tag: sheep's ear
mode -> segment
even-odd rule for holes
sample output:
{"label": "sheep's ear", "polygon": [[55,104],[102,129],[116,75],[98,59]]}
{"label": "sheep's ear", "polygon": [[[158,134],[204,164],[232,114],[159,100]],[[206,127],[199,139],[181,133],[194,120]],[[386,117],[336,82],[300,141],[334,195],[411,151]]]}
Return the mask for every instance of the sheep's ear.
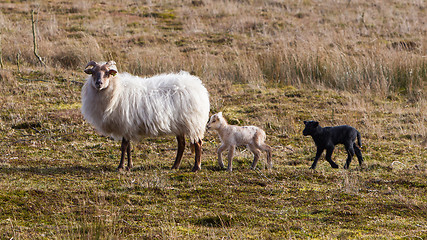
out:
{"label": "sheep's ear", "polygon": [[306,126],[308,122],[307,121],[303,121],[303,122]]}
{"label": "sheep's ear", "polygon": [[218,113],[217,114],[218,117],[222,117],[222,112],[220,112]]}
{"label": "sheep's ear", "polygon": [[93,69],[91,68],[87,69],[86,69],[83,71],[87,74],[92,75],[93,73]]}
{"label": "sheep's ear", "polygon": [[110,69],[109,72],[110,75],[115,76],[117,73],[118,72],[114,69]]}
{"label": "sheep's ear", "polygon": [[319,122],[314,121],[313,123],[314,127],[315,127],[319,126]]}

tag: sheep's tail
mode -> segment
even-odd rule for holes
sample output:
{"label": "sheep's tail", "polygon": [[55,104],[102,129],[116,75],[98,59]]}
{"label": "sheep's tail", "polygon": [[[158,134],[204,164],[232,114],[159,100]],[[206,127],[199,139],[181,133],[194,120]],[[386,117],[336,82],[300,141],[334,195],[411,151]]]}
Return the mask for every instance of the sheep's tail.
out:
{"label": "sheep's tail", "polygon": [[361,133],[360,135],[359,131],[357,131],[357,139],[359,147],[362,148],[361,137]]}

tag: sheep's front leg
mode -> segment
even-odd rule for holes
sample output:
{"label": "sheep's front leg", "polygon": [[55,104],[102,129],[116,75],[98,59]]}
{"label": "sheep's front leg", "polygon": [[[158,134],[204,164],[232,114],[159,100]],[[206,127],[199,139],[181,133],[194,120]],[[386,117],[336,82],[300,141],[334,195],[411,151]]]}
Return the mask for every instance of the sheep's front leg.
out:
{"label": "sheep's front leg", "polygon": [[227,171],[231,172],[232,170],[232,160],[234,155],[235,147],[236,146],[232,145],[230,147],[229,145],[228,154],[228,164]]}
{"label": "sheep's front leg", "polygon": [[176,136],[178,144],[178,148],[176,157],[173,167],[172,165],[172,169],[178,169],[180,165],[185,148],[185,137],[182,135],[178,136]]}
{"label": "sheep's front leg", "polygon": [[118,168],[119,171],[123,169],[124,169],[124,160],[126,152],[127,152],[128,156],[128,166],[130,162],[131,164],[130,151],[130,141],[124,138],[122,139],[121,150],[121,159]]}
{"label": "sheep's front leg", "polygon": [[224,166],[222,158],[222,152],[228,147],[224,144],[223,144],[218,148],[217,152],[218,156],[218,163],[220,167],[220,168],[224,168]]}

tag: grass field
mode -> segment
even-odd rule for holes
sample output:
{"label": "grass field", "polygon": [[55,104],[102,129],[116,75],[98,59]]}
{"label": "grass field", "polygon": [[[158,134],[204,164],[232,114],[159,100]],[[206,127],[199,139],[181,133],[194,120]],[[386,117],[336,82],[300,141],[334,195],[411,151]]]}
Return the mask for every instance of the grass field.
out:
{"label": "grass field", "polygon": [[[189,1],[64,1],[47,1],[0,1],[0,44],[2,69],[0,75],[0,239],[350,239],[427,239],[427,99],[426,1],[280,1],[276,0],[218,1],[211,0]],[[187,148],[180,170],[171,170],[176,150],[175,137],[147,138],[133,145],[134,169],[129,172],[117,172],[121,144],[96,133],[80,114],[80,95],[85,76],[82,70],[89,60],[111,60],[117,61],[119,70],[145,76],[184,69],[200,77],[210,93],[211,113],[222,111],[230,123],[240,125],[257,125],[266,131],[268,144],[273,147],[274,168],[268,172],[264,155],[255,170],[249,170],[253,155],[244,148],[238,148],[231,173],[219,169],[216,160],[216,150],[220,143],[216,132],[207,132],[204,140],[201,171],[192,174],[193,154]],[[315,154],[315,146],[311,138],[302,136],[303,120],[317,120],[324,126],[347,124],[355,127],[362,133],[362,151],[366,165],[361,169],[354,160],[349,170],[342,169],[346,155],[343,146],[336,148],[333,158],[341,169],[332,169],[322,156],[315,172],[308,169]],[[34,55],[31,22],[31,9],[36,9],[38,51],[48,67],[42,67]]]}

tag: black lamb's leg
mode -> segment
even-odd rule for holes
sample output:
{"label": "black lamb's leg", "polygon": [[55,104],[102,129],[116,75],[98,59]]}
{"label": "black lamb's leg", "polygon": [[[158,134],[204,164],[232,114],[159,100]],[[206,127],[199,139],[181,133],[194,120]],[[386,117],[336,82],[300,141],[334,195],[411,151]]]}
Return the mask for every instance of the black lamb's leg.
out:
{"label": "black lamb's leg", "polygon": [[332,168],[338,168],[338,165],[333,161],[331,157],[334,149],[334,147],[330,147],[326,149],[326,159],[330,164]]}
{"label": "black lamb's leg", "polygon": [[317,149],[317,150],[315,158],[310,168],[311,169],[313,169],[313,171],[316,167],[318,161],[324,149],[318,148]]}
{"label": "black lamb's leg", "polygon": [[355,152],[355,153],[357,157],[359,162],[359,166],[362,166],[363,164],[363,159],[360,148],[356,146],[356,144],[353,145]]}
{"label": "black lamb's leg", "polygon": [[344,166],[344,169],[348,169],[352,160],[353,157],[355,153],[355,151],[353,147],[353,143],[349,143],[351,144],[346,144],[345,146],[348,156],[346,160],[346,162]]}

